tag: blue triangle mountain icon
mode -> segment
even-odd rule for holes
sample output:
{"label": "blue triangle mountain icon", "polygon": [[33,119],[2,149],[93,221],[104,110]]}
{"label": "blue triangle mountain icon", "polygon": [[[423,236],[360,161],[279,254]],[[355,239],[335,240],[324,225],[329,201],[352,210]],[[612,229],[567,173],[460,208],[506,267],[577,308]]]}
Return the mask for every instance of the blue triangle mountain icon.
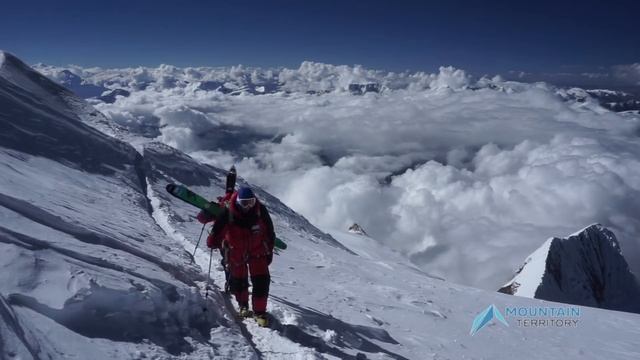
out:
{"label": "blue triangle mountain icon", "polygon": [[474,320],[470,331],[470,335],[474,335],[483,328],[491,322],[491,320],[495,318],[506,326],[509,326],[502,314],[493,304],[486,309],[477,315]]}

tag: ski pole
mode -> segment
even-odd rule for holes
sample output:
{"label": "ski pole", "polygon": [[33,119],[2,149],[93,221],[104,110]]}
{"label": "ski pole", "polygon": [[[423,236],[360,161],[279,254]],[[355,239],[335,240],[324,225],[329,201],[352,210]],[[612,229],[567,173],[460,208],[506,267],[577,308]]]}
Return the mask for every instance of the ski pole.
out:
{"label": "ski pole", "polygon": [[196,245],[193,252],[192,257],[191,263],[193,263],[195,259],[195,254],[196,252],[202,237],[202,235],[204,231],[206,224],[203,224],[203,226],[200,234]]}
{"label": "ski pole", "polygon": [[209,286],[210,280],[210,276],[212,260],[213,248],[211,248],[210,255],[210,257],[208,271],[206,286],[205,297],[205,306],[202,311],[206,311],[207,310],[206,306],[206,302],[208,298]]}

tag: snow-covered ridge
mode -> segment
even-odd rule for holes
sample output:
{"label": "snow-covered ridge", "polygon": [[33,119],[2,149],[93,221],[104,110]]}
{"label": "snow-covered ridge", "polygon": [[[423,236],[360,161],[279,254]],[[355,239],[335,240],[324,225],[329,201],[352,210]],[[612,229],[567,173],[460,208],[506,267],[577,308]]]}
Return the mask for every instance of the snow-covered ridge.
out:
{"label": "snow-covered ridge", "polygon": [[[162,144],[148,144],[143,156],[131,146],[95,130],[91,114],[82,100],[27,67],[10,55],[4,53],[0,78],[0,126],[3,130],[0,137],[0,305],[0,358],[38,359],[67,357],[105,359],[132,359],[148,356],[169,359],[184,353],[196,358],[251,358],[253,346],[233,320],[227,300],[217,291],[205,302],[198,288],[203,278],[200,268],[190,262],[185,249],[185,237],[169,233],[157,221],[159,202],[151,187],[159,176],[155,169],[162,169],[162,174],[172,174],[188,184],[210,185],[211,179],[220,182],[220,171],[196,163],[183,154]],[[329,236],[320,232],[276,199],[260,191],[260,196],[280,216],[286,216],[291,229],[303,231],[311,241],[320,242],[345,253],[350,252]],[[187,168],[180,168],[182,161],[191,161]]]}
{"label": "snow-covered ridge", "polygon": [[26,66],[16,58],[4,53],[0,76],[0,154],[0,312],[3,319],[0,329],[0,358],[38,359],[71,357],[104,359],[131,358],[146,352],[162,354],[165,358],[185,352],[197,352],[210,337],[209,330],[227,321],[217,310],[202,315],[203,299],[195,287],[202,278],[199,269],[189,263],[185,251],[170,251],[175,247],[149,215],[149,203],[145,195],[144,168],[141,157],[131,146],[104,134],[83,122],[82,100],[74,99],[72,94]]}
{"label": "snow-covered ridge", "polygon": [[[66,94],[72,95],[68,89],[50,80],[39,72],[32,70],[29,66],[13,55],[9,53],[0,50],[1,55],[0,60],[0,76],[2,80],[12,85],[13,88],[18,88],[31,94],[38,97],[38,99],[48,105],[60,108],[64,108],[64,104],[60,100],[60,96]],[[50,96],[50,94],[55,94],[55,97]]]}
{"label": "snow-covered ridge", "polygon": [[546,261],[549,254],[549,249],[553,239],[553,237],[544,242],[542,246],[532,253],[525,261],[522,267],[517,272],[516,277],[498,291],[505,293],[531,298],[535,298],[535,293],[542,282],[546,272]]}
{"label": "snow-covered ridge", "polygon": [[506,293],[520,296],[623,311],[640,312],[640,287],[634,275],[630,272],[629,267],[621,252],[619,244],[613,232],[598,224],[594,224],[565,238],[551,238],[527,258],[523,266],[512,280],[499,290]]}

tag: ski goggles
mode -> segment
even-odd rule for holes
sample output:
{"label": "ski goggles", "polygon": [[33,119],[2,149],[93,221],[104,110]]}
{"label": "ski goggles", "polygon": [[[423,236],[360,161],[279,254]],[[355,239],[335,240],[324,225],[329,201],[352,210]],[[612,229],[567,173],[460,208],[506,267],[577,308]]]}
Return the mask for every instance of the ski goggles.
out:
{"label": "ski goggles", "polygon": [[237,201],[236,201],[239,206],[244,209],[248,209],[254,206],[256,202],[256,198],[251,198],[247,199],[237,199]]}

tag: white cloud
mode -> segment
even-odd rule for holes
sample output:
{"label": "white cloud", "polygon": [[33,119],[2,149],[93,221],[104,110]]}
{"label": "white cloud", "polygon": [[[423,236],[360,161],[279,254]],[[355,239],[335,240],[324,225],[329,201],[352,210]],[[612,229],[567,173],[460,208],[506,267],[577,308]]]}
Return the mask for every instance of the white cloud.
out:
{"label": "white cloud", "polygon": [[470,83],[470,79],[463,70],[452,68],[454,67],[448,66],[450,67],[440,67],[439,71],[440,71],[439,75],[435,77],[430,83],[430,88],[435,89],[445,88],[458,89],[462,89],[467,87]]}
{"label": "white cloud", "polygon": [[396,228],[403,229],[407,237],[434,245],[435,255],[431,256],[430,249],[414,255],[417,261],[428,261],[430,270],[459,281],[489,286],[521,261],[511,255],[525,247],[535,249],[545,237],[570,233],[576,227],[598,221],[614,227],[629,241],[628,256],[637,265],[637,233],[640,223],[634,216],[640,209],[638,186],[640,163],[635,155],[615,153],[596,140],[558,136],[546,145],[525,141],[511,150],[500,150],[494,145],[485,145],[474,158],[475,170],[470,171],[430,162],[395,179],[393,185],[403,189],[402,197],[394,206],[394,212],[400,220]]}
{"label": "white cloud", "polygon": [[[98,108],[120,124],[191,153],[197,159],[225,168],[235,162],[241,176],[264,187],[322,228],[345,228],[357,221],[370,235],[405,253],[426,270],[458,282],[494,289],[510,278],[525,257],[549,236],[563,236],[596,221],[614,228],[635,271],[640,272],[640,224],[635,214],[640,213],[640,148],[636,136],[640,123],[638,116],[613,114],[590,102],[580,103],[564,99],[546,84],[526,84],[486,78],[474,83],[464,71],[445,66],[436,74],[385,73],[356,67],[338,66],[306,62],[298,69],[251,69],[240,67],[221,69],[160,67],[156,69],[85,70],[92,82],[134,90],[130,98],[120,98],[113,104],[99,104]],[[282,92],[257,96],[246,94],[235,96],[200,89],[203,81],[230,83],[237,88],[281,85]],[[384,91],[355,97],[348,92],[349,84],[378,83]],[[306,95],[306,91],[329,91],[322,95]]]}

